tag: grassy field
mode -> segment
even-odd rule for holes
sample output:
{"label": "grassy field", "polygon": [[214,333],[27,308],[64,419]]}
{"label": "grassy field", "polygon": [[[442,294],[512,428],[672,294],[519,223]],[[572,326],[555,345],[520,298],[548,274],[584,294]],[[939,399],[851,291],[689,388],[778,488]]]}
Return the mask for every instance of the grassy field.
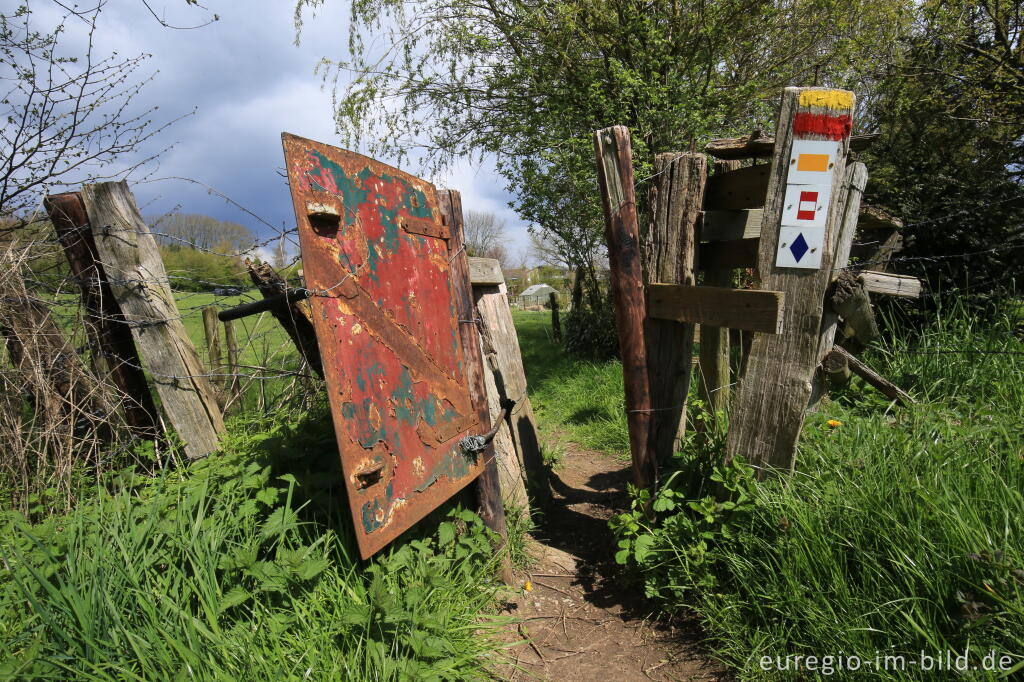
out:
{"label": "grassy field", "polygon": [[[963,314],[937,318],[919,336],[898,338],[866,356],[868,363],[908,388],[922,402],[908,410],[895,407],[858,381],[829,400],[805,423],[795,476],[757,484],[744,466],[719,471],[716,476],[733,495],[727,505],[706,494],[706,474],[722,453],[690,444],[663,476],[669,482],[654,502],[656,521],[637,510],[612,522],[621,540],[617,559],[630,566],[636,583],[669,612],[690,610],[699,614],[715,652],[744,679],[802,679],[817,674],[860,679],[924,679],[955,676],[952,672],[935,673],[935,658],[951,650],[981,678],[993,676],[980,669],[992,661],[1011,677],[1024,669],[1024,373],[1024,350],[1018,322],[1007,318],[983,324]],[[568,359],[545,336],[547,318],[542,312],[516,314],[534,403],[547,428],[561,428],[579,443],[617,455],[627,452],[620,371],[616,362],[597,364]]]}
{"label": "grassy field", "polygon": [[369,563],[360,561],[352,539],[336,448],[325,407],[307,414],[233,422],[222,454],[151,480],[127,470],[110,475],[100,488],[82,496],[74,512],[31,525],[17,512],[0,512],[0,680],[287,680],[406,680],[479,679],[496,649],[482,614],[490,610],[496,589],[490,543],[477,516],[454,509],[445,521],[422,524]]}

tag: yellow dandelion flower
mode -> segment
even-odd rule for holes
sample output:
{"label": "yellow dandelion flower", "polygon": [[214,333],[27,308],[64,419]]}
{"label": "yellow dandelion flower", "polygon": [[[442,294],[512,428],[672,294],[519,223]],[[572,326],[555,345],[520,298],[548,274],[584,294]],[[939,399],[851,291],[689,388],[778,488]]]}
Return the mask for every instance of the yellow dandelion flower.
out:
{"label": "yellow dandelion flower", "polygon": [[528,580],[524,583],[523,588],[524,592],[528,592],[532,591],[533,587],[532,582]]}
{"label": "yellow dandelion flower", "polygon": [[842,425],[841,421],[833,419],[829,419],[826,423],[830,429],[834,429]]}

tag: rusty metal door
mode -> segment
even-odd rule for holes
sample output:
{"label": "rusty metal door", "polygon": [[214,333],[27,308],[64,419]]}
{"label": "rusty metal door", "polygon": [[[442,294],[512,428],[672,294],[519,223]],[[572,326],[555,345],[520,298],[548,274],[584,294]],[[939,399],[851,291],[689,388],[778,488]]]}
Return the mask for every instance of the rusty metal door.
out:
{"label": "rusty metal door", "polygon": [[285,133],[283,140],[289,183],[296,213],[305,283],[312,292],[311,303],[350,507],[362,557],[372,555],[475,478],[483,469],[483,458],[462,453],[458,442],[478,425],[467,384],[454,287],[465,285],[450,278],[449,230],[442,220],[435,188],[427,182],[366,157]]}

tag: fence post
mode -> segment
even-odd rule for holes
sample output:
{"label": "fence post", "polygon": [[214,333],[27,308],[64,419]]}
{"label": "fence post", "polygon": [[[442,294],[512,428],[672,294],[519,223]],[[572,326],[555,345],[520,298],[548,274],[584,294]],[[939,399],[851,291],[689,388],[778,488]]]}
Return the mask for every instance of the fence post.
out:
{"label": "fence post", "polygon": [[651,416],[650,390],[647,369],[646,346],[644,340],[645,299],[639,244],[630,135],[626,126],[614,126],[594,132],[594,140],[597,171],[605,218],[613,301],[615,308],[624,379],[625,401],[635,484],[641,488],[649,488],[657,483],[657,464],[649,443]]}
{"label": "fence post", "polygon": [[[486,380],[474,305],[472,296],[468,257],[465,253],[463,214],[460,193],[455,190],[438,190],[439,207],[450,230],[449,251],[452,255],[450,270],[455,300],[459,313],[459,327],[471,403],[476,410],[479,430],[484,433],[492,427],[487,398]],[[511,585],[513,578],[509,557],[504,547],[507,542],[507,527],[493,440],[481,454],[485,459],[485,468],[477,478],[476,485],[481,518],[487,526],[500,537],[502,555],[500,573],[504,582]]]}
{"label": "fence post", "polygon": [[[324,376],[317,337],[313,326],[311,309],[308,300],[296,300],[271,308],[271,313],[286,331],[311,369],[320,377]],[[268,263],[255,263],[247,259],[246,266],[251,279],[265,299],[279,296],[289,291],[287,283]]]}
{"label": "fence post", "polygon": [[[852,92],[811,88],[786,88],[782,97],[762,223],[758,259],[759,288],[784,292],[786,308],[780,335],[755,334],[747,364],[732,410],[726,448],[727,458],[743,456],[764,475],[768,469],[792,470],[795,463],[795,449],[811,393],[813,376],[820,360],[819,345],[825,292],[830,283],[844,204],[842,194],[854,99]],[[795,136],[808,151],[805,155],[793,156]],[[785,214],[787,223],[801,225],[781,231]]]}
{"label": "fence post", "polygon": [[[710,421],[700,421],[694,426],[697,432],[704,433],[710,428],[720,427],[719,418],[728,412],[731,379],[730,368],[730,334],[728,328],[711,326],[702,324],[699,331],[700,335],[698,396],[704,405]],[[703,281],[704,285],[732,288],[735,284],[735,276],[731,268],[705,270]],[[713,166],[715,174],[738,169],[741,162],[735,161],[716,161]]]}
{"label": "fence post", "polygon": [[[524,504],[528,489],[538,505],[545,507],[551,498],[547,471],[542,458],[536,424],[528,391],[519,343],[507,296],[507,290],[498,262],[492,259],[470,258],[473,275],[473,293],[479,317],[489,399],[492,417],[498,413],[500,401],[508,399],[515,401],[515,405],[508,419],[508,424],[499,430],[498,437],[507,433],[509,450],[497,445],[502,491],[515,505],[521,490]],[[488,276],[484,277],[481,262],[489,263]]]}
{"label": "fence post", "polygon": [[127,322],[111,290],[102,266],[98,260],[96,247],[80,193],[70,192],[45,197],[44,204],[71,270],[80,287],[85,315],[85,325],[94,357],[106,364],[102,372],[96,367],[97,374],[105,374],[118,390],[126,424],[137,438],[154,439],[160,433],[157,411]]}
{"label": "fence post", "polygon": [[234,330],[234,322],[230,320],[224,322],[225,341],[227,360],[227,373],[229,374],[227,386],[229,398],[226,404],[237,403],[241,398],[241,393],[239,376],[238,357],[238,348]]}
{"label": "fence post", "polygon": [[[217,308],[214,306],[208,306],[202,309],[204,332],[207,345],[208,365],[212,373],[219,374],[222,368],[220,343],[219,334],[219,321],[217,317]],[[217,377],[212,381],[215,383],[224,384],[223,377]]]}
{"label": "fence post", "polygon": [[[707,158],[701,153],[664,153],[656,156],[654,169],[658,180],[651,190],[652,217],[643,244],[644,275],[647,283],[677,284],[691,286],[696,285],[695,266],[697,243],[697,226],[700,219],[707,176]],[[692,372],[694,324],[647,317],[644,324],[651,408],[650,445],[657,460],[666,461],[680,448],[686,428],[686,403]]]}
{"label": "fence post", "polygon": [[552,337],[555,342],[560,342],[562,337],[559,313],[559,307],[557,295],[554,291],[549,294],[549,304],[551,311]]}
{"label": "fence post", "polygon": [[82,194],[100,260],[107,275],[111,290],[122,310],[143,358],[150,372],[168,419],[184,442],[186,456],[190,459],[203,458],[218,448],[218,435],[224,430],[222,414],[213,388],[182,323],[154,237],[142,217],[125,181],[84,185]]}

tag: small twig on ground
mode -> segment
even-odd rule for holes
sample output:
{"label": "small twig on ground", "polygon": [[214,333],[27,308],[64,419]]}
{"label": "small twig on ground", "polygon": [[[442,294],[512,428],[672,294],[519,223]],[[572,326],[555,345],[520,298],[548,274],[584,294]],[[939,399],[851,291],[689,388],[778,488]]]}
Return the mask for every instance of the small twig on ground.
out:
{"label": "small twig on ground", "polygon": [[578,595],[573,594],[553,585],[538,580],[534,580],[534,584],[540,585],[547,588],[561,593],[572,598],[578,597]]}
{"label": "small twig on ground", "polygon": [[525,627],[521,622],[518,626],[519,632],[538,656],[543,663],[547,663],[546,659],[541,651],[533,641]]}

